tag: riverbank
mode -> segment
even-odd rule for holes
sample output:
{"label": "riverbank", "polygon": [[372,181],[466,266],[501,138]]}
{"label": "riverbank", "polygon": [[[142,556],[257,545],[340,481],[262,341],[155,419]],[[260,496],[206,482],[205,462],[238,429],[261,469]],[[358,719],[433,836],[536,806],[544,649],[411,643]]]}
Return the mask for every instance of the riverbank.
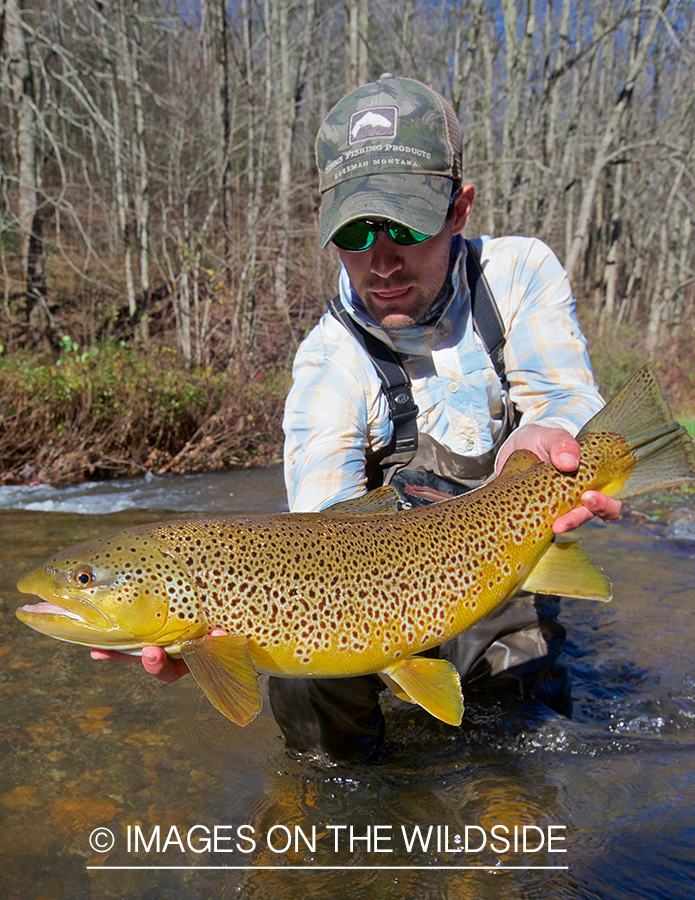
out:
{"label": "riverbank", "polygon": [[[84,351],[73,340],[64,337],[59,353],[38,355],[21,349],[0,356],[0,484],[69,484],[147,474],[197,474],[227,469],[276,466],[282,459],[283,437],[281,424],[284,401],[290,385],[289,355],[253,369],[186,368],[178,354],[162,343],[145,347],[111,339]],[[590,323],[583,323],[589,337],[596,378],[605,397],[610,397],[644,361],[637,344],[632,345],[629,334],[594,334]],[[655,362],[659,378],[676,417],[695,435],[695,378],[693,361],[667,352]]]}
{"label": "riverbank", "polygon": [[148,348],[147,352],[131,345],[110,341],[82,353],[75,343],[66,341],[57,359],[21,352],[0,358],[0,484],[67,484],[145,474],[189,474],[227,469],[279,464],[282,453],[282,410],[290,378],[284,371],[274,371],[263,377],[204,369],[186,370],[172,351],[164,347]]}

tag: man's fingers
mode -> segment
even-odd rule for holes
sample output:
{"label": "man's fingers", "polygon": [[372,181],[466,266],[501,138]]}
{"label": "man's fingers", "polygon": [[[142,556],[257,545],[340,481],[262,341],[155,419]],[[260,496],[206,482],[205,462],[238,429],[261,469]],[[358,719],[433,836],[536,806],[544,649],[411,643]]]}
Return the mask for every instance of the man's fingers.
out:
{"label": "man's fingers", "polygon": [[[185,675],[189,672],[189,668],[183,659],[170,658],[161,647],[151,646],[142,649],[142,663],[146,671],[165,684],[172,683]],[[210,634],[214,636],[221,636],[227,633],[222,629],[216,628],[211,630]]]}
{"label": "man's fingers", "polygon": [[512,434],[500,450],[495,469],[499,473],[509,456],[516,450],[522,449],[531,451],[542,461],[550,461],[559,471],[568,472],[576,470],[579,464],[580,456],[580,448],[576,440],[564,429],[541,426],[531,423],[520,428]]}
{"label": "man's fingers", "polygon": [[621,510],[622,502],[597,491],[587,491],[582,496],[582,506],[558,518],[553,524],[553,533],[562,534],[575,529],[586,523],[592,518],[596,516],[607,522],[613,521],[619,517]]}
{"label": "man's fingers", "polygon": [[[188,667],[183,659],[176,659],[168,656],[163,648],[156,646],[149,646],[142,649],[141,661],[144,668],[147,672],[163,683],[168,684],[173,682],[186,675],[189,671]],[[93,648],[91,654],[92,659],[107,660],[132,660],[133,656],[116,651],[104,650]],[[216,636],[226,635],[223,629],[215,628],[209,633]]]}
{"label": "man's fingers", "polygon": [[131,660],[134,658],[130,655],[117,651],[98,649],[100,648],[92,648],[90,654],[92,659],[103,660]]}
{"label": "man's fingers", "polygon": [[175,659],[169,658],[161,647],[145,647],[142,652],[142,664],[146,671],[164,683],[170,683],[177,680],[188,672],[188,668],[185,662],[181,659]]}
{"label": "man's fingers", "polygon": [[584,507],[579,507],[560,517],[553,523],[552,529],[555,534],[562,534],[575,529],[586,523],[593,517],[593,513]]}
{"label": "man's fingers", "polygon": [[549,457],[551,462],[559,471],[566,472],[572,472],[578,468],[580,460],[580,447],[576,440],[569,436],[564,432],[559,432],[559,440],[558,434],[554,429],[549,431],[549,435],[547,439]]}
{"label": "man's fingers", "polygon": [[614,521],[620,516],[622,504],[621,501],[597,491],[587,491],[582,496],[582,503],[595,515],[608,522]]}
{"label": "man's fingers", "polygon": [[[183,659],[170,659],[161,647],[150,646],[142,649],[142,664],[146,671],[163,683],[167,684],[177,680],[189,672],[188,668]],[[99,660],[126,661],[135,659],[132,655],[116,651],[93,648],[90,653],[91,658]]]}

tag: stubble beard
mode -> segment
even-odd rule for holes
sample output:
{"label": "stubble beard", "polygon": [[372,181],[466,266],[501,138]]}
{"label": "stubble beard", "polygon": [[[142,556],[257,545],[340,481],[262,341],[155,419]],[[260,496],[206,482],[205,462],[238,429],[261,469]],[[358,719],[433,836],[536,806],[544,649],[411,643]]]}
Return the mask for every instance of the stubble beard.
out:
{"label": "stubble beard", "polygon": [[[402,331],[420,324],[427,319],[429,312],[435,307],[443,306],[451,290],[450,268],[451,260],[451,235],[445,231],[445,239],[435,255],[420,261],[411,260],[409,267],[390,280],[377,279],[375,283],[369,283],[373,280],[365,278],[365,283],[359,286],[358,295],[364,306],[376,323],[386,331]],[[401,309],[388,310],[372,299],[371,291],[392,291],[401,286],[414,288],[414,294]]]}
{"label": "stubble beard", "polygon": [[[423,289],[419,289],[416,294],[409,302],[409,310],[396,312],[385,311],[372,302],[369,289],[363,289],[358,295],[364,306],[374,321],[386,331],[402,331],[420,324],[432,308],[442,297],[443,293],[448,293],[451,287],[447,269],[442,282],[435,285],[431,284]],[[376,289],[393,289],[398,287],[398,283],[377,285]]]}
{"label": "stubble beard", "polygon": [[434,298],[419,292],[411,303],[411,312],[391,312],[381,310],[370,301],[368,293],[361,300],[371,316],[378,325],[388,331],[398,331],[405,330],[418,324],[427,313],[432,305]]}

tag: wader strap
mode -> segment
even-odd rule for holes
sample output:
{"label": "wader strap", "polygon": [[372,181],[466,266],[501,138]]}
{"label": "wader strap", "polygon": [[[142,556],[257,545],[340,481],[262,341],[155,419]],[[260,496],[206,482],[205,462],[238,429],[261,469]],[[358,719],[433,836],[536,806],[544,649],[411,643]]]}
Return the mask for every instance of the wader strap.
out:
{"label": "wader strap", "polygon": [[413,398],[410,378],[400,362],[398,355],[356,322],[339,302],[339,297],[334,297],[329,304],[330,311],[361,344],[369,356],[382,383],[382,389],[388,401],[390,417],[394,427],[394,438],[393,453],[416,451],[418,444],[418,436],[416,420],[418,409]]}
{"label": "wader strap", "polygon": [[505,390],[509,389],[504,360],[504,347],[505,343],[504,324],[484,273],[475,244],[471,241],[464,240],[467,249],[466,262],[466,273],[471,299],[471,312],[475,329],[492,361],[497,375]]}

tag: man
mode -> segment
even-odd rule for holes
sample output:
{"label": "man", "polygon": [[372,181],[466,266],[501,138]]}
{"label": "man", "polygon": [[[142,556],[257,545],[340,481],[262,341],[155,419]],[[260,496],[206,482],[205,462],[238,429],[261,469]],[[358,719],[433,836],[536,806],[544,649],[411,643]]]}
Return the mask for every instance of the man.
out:
{"label": "man", "polygon": [[[387,481],[395,485],[405,503],[420,503],[462,492],[492,476],[515,449],[526,448],[563,471],[573,471],[579,464],[579,446],[572,435],[601,407],[565,272],[551,251],[538,240],[513,237],[462,241],[476,191],[462,180],[460,125],[452,108],[440,95],[418,82],[386,75],[342,98],[320,127],[316,147],[321,192],[320,247],[334,241],[342,262],[339,297],[299,349],[285,415],[285,473],[291,510],[315,511]],[[451,659],[467,684],[499,686],[568,712],[569,696],[566,674],[556,662],[565,633],[556,621],[557,601],[525,595],[515,598],[465,634],[430,653]],[[384,725],[377,697],[383,686],[375,675],[354,679],[270,679],[270,704],[291,749],[324,751],[337,758],[367,757],[380,745]],[[620,503],[597,492],[586,492],[582,506],[554,522],[556,534],[574,529],[595,515],[610,521],[620,513]],[[167,660],[160,648],[143,650],[144,668],[166,682],[186,672],[184,662]],[[495,299],[487,301],[488,317],[499,322],[501,352],[490,353],[477,311],[472,315],[472,298],[490,295]],[[380,376],[383,360],[390,372],[404,372],[405,388],[389,392],[389,382]],[[483,285],[471,294],[469,280]],[[93,650],[98,659],[112,655]]]}

